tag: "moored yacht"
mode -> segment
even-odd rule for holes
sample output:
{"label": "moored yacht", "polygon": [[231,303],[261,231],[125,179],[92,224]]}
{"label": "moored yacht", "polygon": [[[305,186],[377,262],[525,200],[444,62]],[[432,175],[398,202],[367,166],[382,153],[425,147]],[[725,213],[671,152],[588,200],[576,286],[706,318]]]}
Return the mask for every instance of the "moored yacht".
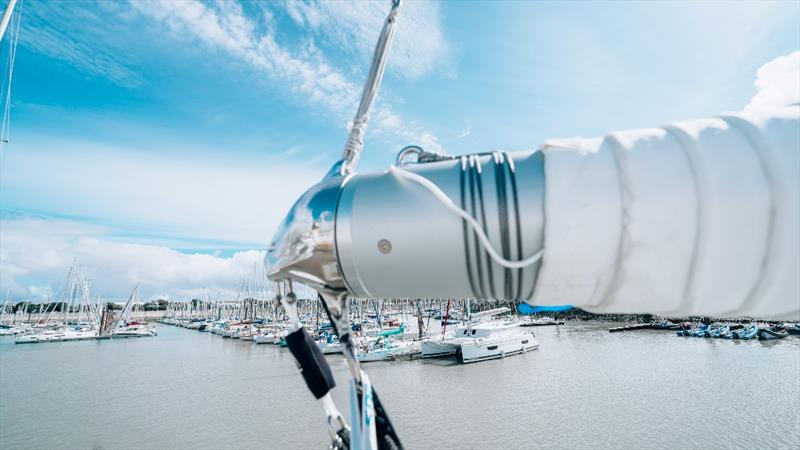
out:
{"label": "moored yacht", "polygon": [[114,338],[127,337],[147,337],[156,336],[157,332],[154,328],[142,323],[136,322],[132,322],[118,328],[111,332],[111,336]]}
{"label": "moored yacht", "polygon": [[[441,337],[424,340],[421,346],[422,357],[426,358],[459,355],[462,362],[466,363],[498,358],[526,352],[538,348],[538,343],[533,332],[520,327],[518,321],[495,319],[490,317],[508,312],[509,308],[498,308],[469,316],[471,320],[466,324],[457,326],[451,335],[445,335]],[[476,320],[489,319],[489,320],[474,322]]]}
{"label": "moored yacht", "polygon": [[460,346],[461,359],[463,363],[475,362],[503,357],[521,353],[538,348],[538,343],[533,333],[519,327],[518,323],[498,321],[490,321],[466,328],[456,329],[457,334],[460,330],[462,335]]}
{"label": "moored yacht", "polygon": [[360,362],[369,362],[396,359],[402,357],[409,357],[420,352],[420,345],[419,341],[392,340],[390,337],[379,337],[377,338],[366,338],[364,345],[360,346],[357,357]]}

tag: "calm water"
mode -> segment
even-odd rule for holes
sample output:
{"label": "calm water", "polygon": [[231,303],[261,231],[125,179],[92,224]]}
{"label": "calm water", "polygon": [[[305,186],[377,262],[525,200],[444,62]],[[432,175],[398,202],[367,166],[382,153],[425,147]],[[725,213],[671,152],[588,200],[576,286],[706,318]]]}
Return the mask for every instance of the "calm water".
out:
{"label": "calm water", "polygon": [[[407,448],[681,448],[707,446],[718,448],[797,448],[800,441],[800,340],[795,337],[769,343],[679,338],[668,332],[607,333],[608,324],[569,323],[558,328],[538,328],[540,350],[523,355],[468,366],[437,360],[369,364],[367,369]],[[13,338],[0,341],[0,448],[25,448],[326,448],[328,441],[321,408],[308,393],[288,351],[269,345],[259,345],[162,325],[156,338],[29,345],[13,345]],[[340,357],[330,359],[339,383],[345,387],[346,367]],[[346,410],[346,389],[339,387],[333,392],[340,409]]]}

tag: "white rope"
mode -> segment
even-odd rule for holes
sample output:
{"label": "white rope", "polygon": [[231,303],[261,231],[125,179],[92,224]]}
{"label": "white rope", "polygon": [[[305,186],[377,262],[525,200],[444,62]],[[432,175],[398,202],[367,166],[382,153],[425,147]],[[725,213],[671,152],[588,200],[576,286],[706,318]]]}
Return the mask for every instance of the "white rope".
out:
{"label": "white rope", "polygon": [[425,188],[429,191],[448,209],[464,219],[477,234],[481,243],[484,248],[495,262],[504,267],[512,269],[519,269],[527,267],[541,259],[544,249],[541,249],[533,255],[525,259],[518,261],[513,261],[503,258],[493,247],[489,239],[477,221],[468,213],[459,207],[435,184],[426,178],[415,173],[390,165],[388,171],[397,176],[414,182]]}

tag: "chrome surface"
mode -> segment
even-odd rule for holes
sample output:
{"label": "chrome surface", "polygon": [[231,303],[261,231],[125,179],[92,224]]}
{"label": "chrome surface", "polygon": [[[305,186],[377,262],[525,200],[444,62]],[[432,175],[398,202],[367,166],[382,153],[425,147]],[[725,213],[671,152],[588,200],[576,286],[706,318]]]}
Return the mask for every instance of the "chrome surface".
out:
{"label": "chrome surface", "polygon": [[310,188],[293,206],[276,232],[274,238],[267,251],[265,260],[268,270],[268,277],[272,280],[295,280],[317,289],[344,290],[344,284],[338,268],[335,245],[334,222],[340,190],[346,178],[338,175],[340,163],[336,163],[323,180]]}
{"label": "chrome surface", "polygon": [[320,295],[325,303],[328,311],[329,318],[333,324],[339,340],[343,347],[343,354],[350,370],[350,373],[359,387],[362,381],[363,371],[357,358],[358,352],[354,344],[349,309],[349,300],[347,292],[341,292],[337,294],[333,294],[328,290],[321,290]]}
{"label": "chrome surface", "polygon": [[[396,165],[403,165],[411,163],[426,163],[452,159],[456,158],[453,156],[441,153],[429,152],[417,145],[408,145],[399,151],[396,157]],[[407,161],[408,157],[412,155],[416,155],[416,161]]]}

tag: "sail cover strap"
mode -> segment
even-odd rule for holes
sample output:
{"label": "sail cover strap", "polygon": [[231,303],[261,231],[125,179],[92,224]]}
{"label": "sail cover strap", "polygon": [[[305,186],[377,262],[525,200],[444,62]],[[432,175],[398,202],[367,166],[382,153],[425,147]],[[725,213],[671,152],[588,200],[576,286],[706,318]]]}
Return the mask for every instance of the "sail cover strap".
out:
{"label": "sail cover strap", "polygon": [[329,366],[322,352],[308,334],[303,327],[291,333],[286,336],[286,341],[290,350],[300,367],[302,375],[309,389],[316,399],[320,399],[335,387],[335,382]]}

